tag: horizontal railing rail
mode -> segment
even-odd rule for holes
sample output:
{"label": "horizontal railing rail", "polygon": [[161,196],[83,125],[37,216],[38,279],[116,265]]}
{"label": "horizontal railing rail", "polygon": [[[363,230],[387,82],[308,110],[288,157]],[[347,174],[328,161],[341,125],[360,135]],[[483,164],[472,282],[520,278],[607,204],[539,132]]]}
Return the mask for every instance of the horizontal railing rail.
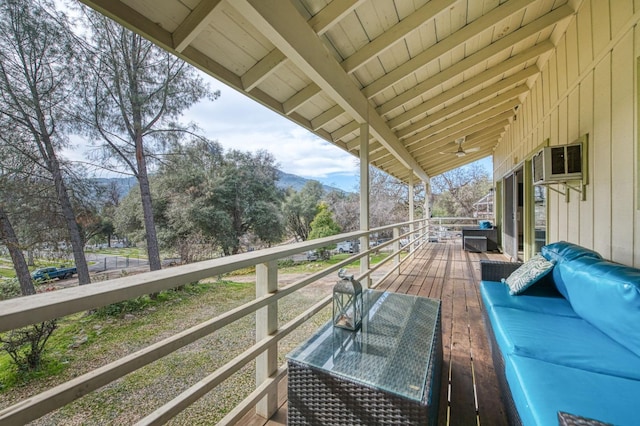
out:
{"label": "horizontal railing rail", "polygon": [[480,221],[487,220],[483,218],[469,217],[433,217],[429,219],[429,238],[433,241],[438,240],[446,240],[460,237],[462,228],[478,225]]}
{"label": "horizontal railing rail", "polygon": [[[401,265],[400,254],[403,250],[412,250],[427,241],[427,225],[425,219],[386,226],[366,231],[357,231],[305,242],[271,248],[102,282],[98,285],[84,285],[0,302],[0,332],[7,331],[169,289],[252,266],[277,267],[277,260],[299,253],[358,238],[367,238],[370,234],[393,230],[394,238],[372,248],[363,247],[359,252],[323,270],[309,275],[285,287],[278,287],[276,281],[275,289],[251,301],[128,355],[0,411],[0,424],[21,424],[34,420],[134,371],[249,315],[271,309],[276,311],[279,300],[360,259],[388,246],[393,247],[392,251],[378,263],[360,274],[357,279],[370,279],[372,273],[391,260],[394,266],[373,287],[397,270]],[[266,397],[273,398],[279,379],[284,376],[283,367],[268,367],[260,358],[262,354],[277,355],[277,343],[330,303],[332,295],[328,295],[283,326],[277,326],[277,314],[273,324],[259,324],[256,320],[256,327],[272,327],[272,331],[226,364],[141,420],[138,424],[163,424],[213,389],[248,363],[256,359],[256,369],[262,368],[268,370],[268,376],[261,380],[254,391],[222,420],[221,424],[229,424],[238,419]],[[262,414],[266,416],[273,414],[271,409]],[[256,288],[260,285],[260,279],[256,276]],[[411,242],[402,247],[399,241]]]}

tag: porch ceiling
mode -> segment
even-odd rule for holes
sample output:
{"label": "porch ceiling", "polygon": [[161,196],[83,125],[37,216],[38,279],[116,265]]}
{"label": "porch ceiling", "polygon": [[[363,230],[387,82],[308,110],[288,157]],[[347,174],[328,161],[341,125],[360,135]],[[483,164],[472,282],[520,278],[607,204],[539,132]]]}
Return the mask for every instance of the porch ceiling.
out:
{"label": "porch ceiling", "polygon": [[[346,151],[358,156],[360,123],[368,122],[370,127],[370,160],[373,165],[404,181],[413,174],[422,180],[490,155],[512,122],[515,112],[528,93],[554,45],[566,28],[574,10],[565,0],[165,0],[81,0],[86,4],[150,39],[220,80]],[[440,153],[456,151],[458,138],[465,138],[462,148],[471,151],[463,156]]]}

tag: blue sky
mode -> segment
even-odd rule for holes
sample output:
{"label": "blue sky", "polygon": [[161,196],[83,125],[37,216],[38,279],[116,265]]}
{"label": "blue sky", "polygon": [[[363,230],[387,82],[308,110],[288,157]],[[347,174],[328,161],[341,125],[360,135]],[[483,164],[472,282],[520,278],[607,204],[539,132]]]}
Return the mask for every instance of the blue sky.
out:
{"label": "blue sky", "polygon": [[[312,133],[209,76],[202,75],[210,83],[212,90],[221,90],[221,96],[215,101],[205,100],[198,103],[184,113],[182,122],[195,122],[207,138],[218,141],[225,150],[234,149],[254,152],[261,149],[269,151],[276,159],[278,167],[282,171],[300,176],[351,192],[357,191],[359,184],[359,159],[318,137]],[[66,150],[65,154],[70,160],[81,161],[88,149],[84,146],[81,138],[73,138],[76,147]],[[489,172],[491,171],[491,158],[482,161]],[[97,172],[101,176],[112,176],[112,172]]]}
{"label": "blue sky", "polygon": [[[238,149],[252,152],[261,149],[265,149],[274,155],[282,171],[318,181],[348,191],[356,190],[359,179],[359,159],[325,141],[303,128],[212,78],[205,75],[213,89],[222,91],[218,100],[200,102],[184,114],[184,121],[195,121],[209,139],[216,140],[226,149]],[[491,173],[491,158],[480,160]]]}
{"label": "blue sky", "polygon": [[354,191],[358,184],[359,160],[355,157],[327,142],[285,118],[210,77],[204,77],[209,79],[212,89],[221,91],[221,97],[214,101],[203,101],[194,106],[184,114],[183,120],[195,122],[208,138],[218,141],[225,149],[236,149],[255,152],[260,149],[267,150],[275,156],[279,168],[283,171],[311,179],[349,191]]}

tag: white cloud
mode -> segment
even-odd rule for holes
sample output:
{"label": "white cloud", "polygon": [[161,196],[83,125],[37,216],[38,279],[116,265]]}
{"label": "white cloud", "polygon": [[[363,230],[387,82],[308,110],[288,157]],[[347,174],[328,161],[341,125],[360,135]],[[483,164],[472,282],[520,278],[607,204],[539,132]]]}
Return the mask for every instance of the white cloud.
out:
{"label": "white cloud", "polygon": [[204,132],[207,137],[217,141],[226,149],[236,149],[255,152],[260,149],[267,150],[275,156],[281,170],[308,178],[329,179],[335,175],[358,177],[358,159],[318,137],[305,129],[230,88],[223,86],[221,97],[217,100],[200,102],[185,113],[184,120],[195,122]]}

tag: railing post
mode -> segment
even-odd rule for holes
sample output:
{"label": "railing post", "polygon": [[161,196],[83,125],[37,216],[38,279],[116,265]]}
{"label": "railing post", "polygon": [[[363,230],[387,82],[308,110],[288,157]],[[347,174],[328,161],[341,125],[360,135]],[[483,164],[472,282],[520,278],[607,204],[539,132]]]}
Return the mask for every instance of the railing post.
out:
{"label": "railing post", "polygon": [[415,231],[415,210],[414,205],[415,193],[415,189],[414,182],[412,174],[409,178],[408,194],[409,210],[409,219],[410,223],[409,228],[410,233],[409,236],[409,252],[413,253],[415,249],[415,241],[416,237],[414,233]]}
{"label": "railing post", "polygon": [[[256,265],[256,297],[260,297],[270,293],[275,293],[278,287],[277,270],[277,259],[266,263]],[[278,327],[278,301],[256,311],[256,343],[277,331]],[[278,370],[277,361],[278,347],[276,343],[256,358],[256,386],[260,385]],[[256,413],[261,416],[268,419],[277,411],[277,387],[273,387],[267,394],[256,406]]]}
{"label": "railing post", "polygon": [[[369,219],[370,207],[370,193],[369,170],[369,122],[360,123],[360,200],[359,213],[360,217],[359,222],[361,231],[369,231],[370,223]],[[370,255],[368,254],[360,259],[360,274],[368,274],[360,281],[364,288],[369,288],[371,283],[371,277],[368,273],[370,269]],[[369,250],[369,233],[359,238],[360,251],[364,251]]]}
{"label": "railing post", "polygon": [[[400,228],[398,227],[394,227],[393,230],[393,239],[395,240],[393,244],[393,250],[396,254],[397,253],[394,257],[393,262],[394,267],[398,266],[400,263],[400,252],[399,254],[400,246],[400,242],[398,238],[399,238],[400,234]],[[399,272],[399,267],[397,270],[398,274]]]}

